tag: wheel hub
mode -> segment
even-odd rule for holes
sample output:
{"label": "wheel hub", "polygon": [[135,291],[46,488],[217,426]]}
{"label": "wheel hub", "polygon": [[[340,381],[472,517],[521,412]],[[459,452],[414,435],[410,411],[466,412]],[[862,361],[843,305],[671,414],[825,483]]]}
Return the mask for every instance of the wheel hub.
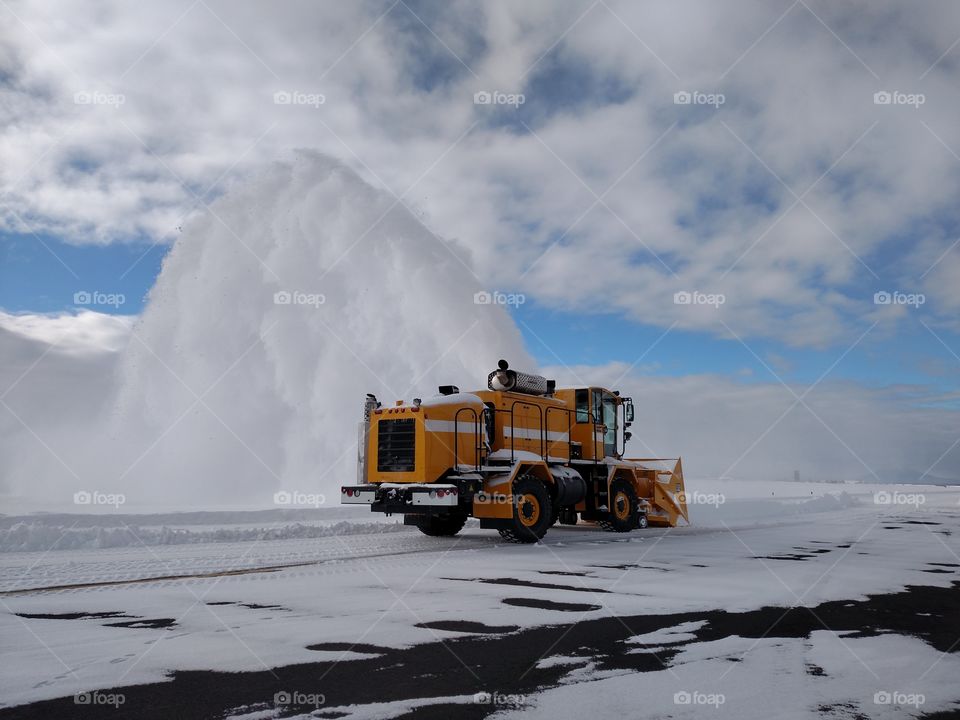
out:
{"label": "wheel hub", "polygon": [[519,509],[519,514],[522,525],[529,527],[535,525],[539,519],[540,515],[540,507],[537,498],[531,494],[525,494],[520,498]]}

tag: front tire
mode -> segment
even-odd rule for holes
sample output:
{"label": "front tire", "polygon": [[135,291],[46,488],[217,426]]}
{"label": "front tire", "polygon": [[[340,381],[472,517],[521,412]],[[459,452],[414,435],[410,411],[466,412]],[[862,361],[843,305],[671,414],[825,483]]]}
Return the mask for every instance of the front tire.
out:
{"label": "front tire", "polygon": [[598,523],[604,530],[621,533],[630,531],[638,526],[640,515],[639,500],[631,483],[623,478],[618,478],[611,483],[609,498],[609,517]]}
{"label": "front tire", "polygon": [[467,514],[460,512],[456,512],[443,515],[427,515],[417,521],[417,527],[423,534],[434,537],[453,536],[459,533],[465,525],[467,518]]}
{"label": "front tire", "polygon": [[515,499],[511,527],[498,529],[500,534],[507,542],[521,543],[535,543],[545,535],[553,520],[553,510],[550,496],[544,484],[536,479],[528,476],[520,479],[514,485],[514,495]]}

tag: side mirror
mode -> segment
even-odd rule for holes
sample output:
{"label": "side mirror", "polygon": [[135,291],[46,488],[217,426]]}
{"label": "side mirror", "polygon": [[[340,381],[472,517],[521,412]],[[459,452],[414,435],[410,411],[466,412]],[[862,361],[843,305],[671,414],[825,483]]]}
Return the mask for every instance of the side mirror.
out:
{"label": "side mirror", "polygon": [[628,442],[632,437],[632,433],[630,432],[625,432],[623,438],[624,436],[624,443]]}
{"label": "side mirror", "polygon": [[631,424],[634,420],[634,407],[631,399],[628,398],[625,405],[625,421]]}

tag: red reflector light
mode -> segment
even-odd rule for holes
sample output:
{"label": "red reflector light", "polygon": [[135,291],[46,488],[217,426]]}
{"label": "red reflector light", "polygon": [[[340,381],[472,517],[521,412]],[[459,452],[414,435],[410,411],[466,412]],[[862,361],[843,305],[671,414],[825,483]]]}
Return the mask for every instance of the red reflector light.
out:
{"label": "red reflector light", "polygon": [[354,491],[351,489],[349,488],[345,490],[348,497],[352,497]]}
{"label": "red reflector light", "polygon": [[442,489],[438,489],[437,492],[437,497],[441,498],[444,497],[445,493],[446,492]]}

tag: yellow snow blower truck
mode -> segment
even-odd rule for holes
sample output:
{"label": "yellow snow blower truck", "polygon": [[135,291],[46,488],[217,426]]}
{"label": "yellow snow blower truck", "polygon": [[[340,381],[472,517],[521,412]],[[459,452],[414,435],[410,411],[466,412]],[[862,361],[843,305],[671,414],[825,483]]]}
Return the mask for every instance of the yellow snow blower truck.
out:
{"label": "yellow snow blower truck", "polygon": [[428,536],[455,536],[471,516],[479,519],[481,528],[497,529],[509,542],[536,543],[553,524],[575,525],[582,520],[617,533],[650,526],[671,527],[687,517],[681,459],[626,459],[623,452],[635,414],[632,399],[602,388],[557,389],[553,380],[512,370],[503,359],[488,377],[487,390],[463,393],[455,386],[441,386],[436,397],[383,407],[373,394],[367,394],[359,437],[358,484],[341,488],[341,504],[369,505],[373,512],[404,514],[404,524],[415,525]]}

